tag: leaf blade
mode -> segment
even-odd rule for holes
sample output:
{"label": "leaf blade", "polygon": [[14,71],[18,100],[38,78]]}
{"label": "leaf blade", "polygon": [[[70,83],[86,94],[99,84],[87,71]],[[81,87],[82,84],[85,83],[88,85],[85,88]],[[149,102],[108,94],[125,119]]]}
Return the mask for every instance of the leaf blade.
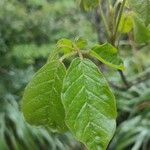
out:
{"label": "leaf blade", "polygon": [[53,60],[44,65],[34,76],[30,83],[27,86],[24,93],[22,103],[22,111],[27,122],[33,125],[35,125],[40,126],[38,125],[48,126],[55,130],[61,131],[65,131],[66,130],[66,126],[64,120],[65,114],[61,100],[60,96],[61,94],[63,78],[64,78],[66,72],[65,68],[62,63],[56,60]]}
{"label": "leaf blade", "polygon": [[97,45],[91,49],[93,50],[90,51],[90,55],[96,58],[103,63],[107,65],[116,69],[123,70],[124,70],[124,68],[122,60],[118,57],[117,50],[117,49],[110,44],[108,43],[106,43],[102,45]]}
{"label": "leaf blade", "polygon": [[62,96],[62,100],[66,113],[66,123],[69,128],[78,140],[84,143],[90,150],[101,149],[105,149],[108,144],[114,133],[115,127],[116,109],[114,97],[109,88],[106,81],[103,76],[99,71],[97,67],[91,61],[87,60],[81,60],[77,58],[71,64],[67,72],[64,82]]}

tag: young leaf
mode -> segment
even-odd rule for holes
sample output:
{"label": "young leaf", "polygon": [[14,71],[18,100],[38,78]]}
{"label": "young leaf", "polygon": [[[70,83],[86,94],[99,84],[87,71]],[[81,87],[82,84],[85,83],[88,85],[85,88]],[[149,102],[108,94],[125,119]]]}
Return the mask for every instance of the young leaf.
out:
{"label": "young leaf", "polygon": [[80,37],[81,38],[79,38],[75,40],[75,45],[76,43],[77,48],[82,49],[86,47],[87,45],[87,41],[84,39]]}
{"label": "young leaf", "polygon": [[138,17],[134,17],[133,23],[134,27],[134,35],[135,41],[139,43],[143,43],[150,42],[150,28],[145,26],[143,22]]}
{"label": "young leaf", "polygon": [[52,51],[51,49],[49,56],[47,60],[47,63],[51,62],[53,60],[58,60],[59,58],[58,54],[59,54],[58,50],[57,49],[53,49]]}
{"label": "young leaf", "polygon": [[36,73],[31,81],[27,86],[24,93],[22,103],[22,110],[25,118],[27,122],[33,125],[42,125],[50,127],[55,130],[61,131],[65,131],[66,130],[66,126],[64,120],[65,115],[63,106],[61,100],[61,94],[63,78],[64,78],[66,72],[64,67],[63,64],[58,61],[54,60],[51,61],[46,64]]}
{"label": "young leaf", "polygon": [[106,80],[95,64],[94,64],[89,60],[85,59],[81,60],[77,57],[71,64],[68,70],[65,78],[63,83],[62,100],[65,109],[66,115],[66,123],[69,128],[78,140],[82,142],[91,150],[105,150],[114,133],[116,126],[116,107],[115,100],[114,96],[110,90]]}
{"label": "young leaf", "polygon": [[123,33],[127,33],[130,32],[133,26],[132,19],[132,14],[130,13],[124,13],[124,15],[123,13],[120,21],[119,28],[118,27],[119,32]]}
{"label": "young leaf", "polygon": [[150,0],[128,0],[128,3],[132,11],[133,10],[140,18],[141,19],[142,19],[146,26],[147,25],[150,23],[150,14],[149,16],[150,12]]}
{"label": "young leaf", "polygon": [[121,70],[125,69],[124,68],[122,60],[118,57],[117,50],[117,49],[110,44],[108,43],[106,43],[102,45],[97,45],[91,49],[93,50],[90,51],[90,55],[92,55],[93,56],[99,60],[103,63],[111,67]]}
{"label": "young leaf", "polygon": [[71,52],[73,48],[73,44],[71,40],[63,38],[64,39],[60,39],[57,43],[57,47],[62,50],[65,54]]}

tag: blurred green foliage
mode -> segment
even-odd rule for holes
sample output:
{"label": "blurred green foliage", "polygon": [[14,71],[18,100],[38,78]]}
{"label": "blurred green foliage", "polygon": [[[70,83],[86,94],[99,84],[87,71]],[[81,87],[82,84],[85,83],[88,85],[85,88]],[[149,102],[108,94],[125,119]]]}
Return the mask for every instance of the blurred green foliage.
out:
{"label": "blurred green foliage", "polygon": [[[46,61],[50,52],[59,38],[68,38],[73,39],[77,36],[81,36],[87,39],[91,43],[97,43],[98,30],[94,28],[97,27],[94,18],[96,13],[92,11],[86,14],[80,10],[73,0],[4,0],[0,0],[0,150],[12,149],[17,150],[32,149],[72,150],[83,149],[81,145],[74,140],[70,134],[60,135],[52,133],[48,130],[32,127],[25,123],[19,110],[20,105],[19,104],[25,86],[29,81],[36,70],[40,68]],[[119,52],[124,61],[125,69],[125,75],[130,82],[137,81],[127,90],[112,85],[112,87],[116,96],[118,109],[118,127],[115,135],[108,149],[113,150],[148,150],[150,146],[150,111],[149,113],[150,104],[149,100],[150,96],[150,68],[150,62],[149,25],[147,25],[148,21],[146,21],[146,25],[139,20],[133,23],[133,29],[130,28],[130,34],[124,34],[120,39]],[[106,68],[102,66],[105,74],[111,83],[115,83],[119,86],[123,84],[117,72],[111,69]],[[102,43],[105,39],[102,31]],[[128,21],[127,27],[132,21]],[[134,34],[136,41],[132,37]],[[147,35],[147,38],[143,35]]]}
{"label": "blurred green foliage", "polygon": [[[73,1],[62,0],[62,1],[57,0],[53,1],[21,0],[1,0],[0,3],[0,104],[0,150],[11,149],[54,149],[54,150],[58,149],[63,150],[70,149],[80,149],[81,147],[69,134],[61,136],[50,132],[44,129],[39,128],[31,127],[25,123],[21,114],[19,111],[20,107],[19,102],[22,96],[23,89],[32,77],[36,70],[40,68],[46,61],[51,50],[53,49],[56,42],[59,38],[64,37],[74,38],[74,36],[78,36],[80,32],[85,37],[88,33],[92,34],[93,30],[91,27],[91,25],[79,11]],[[87,25],[84,28],[83,25]],[[96,33],[95,38],[96,40]]]}

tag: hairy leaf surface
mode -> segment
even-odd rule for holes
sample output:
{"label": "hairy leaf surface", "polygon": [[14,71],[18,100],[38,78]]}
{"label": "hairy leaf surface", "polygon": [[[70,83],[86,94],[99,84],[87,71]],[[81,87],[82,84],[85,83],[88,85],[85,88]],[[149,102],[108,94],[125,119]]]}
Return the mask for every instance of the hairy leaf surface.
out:
{"label": "hairy leaf surface", "polygon": [[66,73],[65,68],[61,62],[54,60],[51,61],[46,64],[36,73],[31,81],[27,86],[24,93],[22,104],[22,110],[26,121],[33,125],[41,125],[48,126],[52,128],[61,131],[67,130],[65,125],[64,120],[65,115],[63,106],[61,100],[61,94],[63,79]]}
{"label": "hairy leaf surface", "polygon": [[98,45],[94,46],[90,52],[90,54],[96,58],[103,63],[111,67],[122,70],[124,69],[123,63],[120,57],[118,56],[117,49],[110,44],[108,43],[106,43],[102,45]]}
{"label": "hairy leaf surface", "polygon": [[91,150],[105,150],[114,133],[116,126],[116,107],[115,100],[114,96],[110,90],[106,80],[105,79],[102,74],[94,63],[87,59],[81,60],[77,57],[71,64],[67,72],[64,82],[62,94],[62,101],[64,105],[66,113],[66,123],[69,128],[78,140],[82,142]]}

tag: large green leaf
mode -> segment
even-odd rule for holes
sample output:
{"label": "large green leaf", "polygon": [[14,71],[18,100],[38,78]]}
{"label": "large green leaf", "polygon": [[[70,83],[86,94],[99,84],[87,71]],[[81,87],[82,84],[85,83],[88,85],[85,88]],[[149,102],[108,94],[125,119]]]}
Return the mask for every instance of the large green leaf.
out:
{"label": "large green leaf", "polygon": [[62,99],[66,113],[66,117],[65,119],[67,125],[71,131],[79,141],[83,142],[90,150],[105,150],[115,131],[116,125],[116,107],[115,100],[114,96],[110,90],[106,80],[105,79],[102,74],[94,63],[87,59],[81,60],[77,57],[71,64],[68,70],[63,84]]}
{"label": "large green leaf", "polygon": [[78,5],[79,4],[82,9],[87,11],[92,9],[96,7],[97,6],[98,6],[100,0],[77,0]]}
{"label": "large green leaf", "polygon": [[150,22],[150,0],[128,0],[128,3],[131,9],[144,21],[147,26]]}
{"label": "large green leaf", "polygon": [[122,70],[124,69],[123,63],[119,56],[118,55],[117,49],[110,44],[108,43],[106,43],[102,45],[98,45],[94,46],[90,52],[90,55],[94,56],[96,58],[102,62],[103,63],[111,67]]}
{"label": "large green leaf", "polygon": [[142,21],[142,20],[137,17],[134,17],[133,21],[134,31],[134,37],[136,42],[141,43],[145,43],[148,42],[146,43],[150,42],[150,30],[149,25],[147,28],[145,25]]}
{"label": "large green leaf", "polygon": [[50,127],[53,129],[61,131],[67,130],[65,125],[64,120],[65,115],[63,106],[61,102],[61,94],[63,79],[66,73],[65,68],[61,62],[55,60],[47,63],[36,73],[31,81],[27,86],[24,93],[22,104],[22,110],[26,121],[33,125],[42,125]]}

